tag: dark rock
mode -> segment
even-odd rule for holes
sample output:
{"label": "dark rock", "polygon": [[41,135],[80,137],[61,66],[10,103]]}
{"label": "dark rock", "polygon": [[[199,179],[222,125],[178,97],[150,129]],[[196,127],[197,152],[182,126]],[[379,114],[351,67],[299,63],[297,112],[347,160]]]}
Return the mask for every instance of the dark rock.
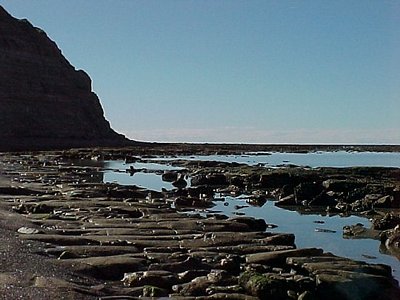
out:
{"label": "dark rock", "polygon": [[277,274],[269,273],[263,274],[252,272],[246,272],[241,275],[239,279],[239,283],[250,295],[258,297],[260,299],[272,299],[274,300],[287,299],[287,290],[288,286],[287,282],[285,278]]}
{"label": "dark rock", "polygon": [[132,287],[143,286],[147,285],[154,286],[160,288],[170,289],[174,284],[177,284],[178,279],[176,275],[168,271],[164,271],[158,270],[160,271],[146,271],[142,272],[126,273],[122,280],[124,285]]}
{"label": "dark rock", "polygon": [[360,182],[356,181],[336,179],[327,179],[329,180],[325,180],[322,184],[325,189],[329,191],[340,192],[350,192],[348,191],[353,190],[356,188],[362,187],[364,184]]}
{"label": "dark rock", "polygon": [[162,174],[162,180],[168,182],[173,182],[177,180],[179,176],[179,173],[177,172],[171,171],[167,171]]}
{"label": "dark rock", "polygon": [[282,198],[275,203],[275,205],[280,206],[293,206],[297,205],[294,194],[290,194],[292,195],[287,196],[283,198]]}
{"label": "dark rock", "polygon": [[252,217],[236,217],[231,219],[229,219],[235,222],[247,224],[251,231],[265,231],[267,227],[267,225],[264,219],[256,219]]}
{"label": "dark rock", "polygon": [[384,230],[391,229],[398,225],[400,225],[400,215],[399,215],[392,213],[387,213],[381,218],[377,218],[373,220],[373,229],[378,230]]}
{"label": "dark rock", "polygon": [[337,198],[336,194],[333,192],[322,192],[322,193],[318,195],[308,203],[308,205],[313,206],[327,206],[334,207],[336,206],[338,201]]}
{"label": "dark rock", "polygon": [[111,145],[122,145],[127,144],[128,140],[113,131],[104,117],[103,111],[98,98],[91,90],[91,81],[88,75],[82,70],[77,70],[66,60],[57,46],[43,31],[33,26],[27,21],[20,21],[10,15],[0,6],[0,62],[2,69],[0,76],[0,149],[7,150],[30,149],[38,149],[67,147]]}
{"label": "dark rock", "polygon": [[269,174],[265,174],[260,177],[260,183],[263,188],[279,188],[284,186],[285,185],[292,184],[293,180],[291,174],[287,173],[273,173]]}
{"label": "dark rock", "polygon": [[183,188],[187,186],[187,183],[183,175],[181,174],[179,174],[178,178],[174,181],[172,183],[173,186],[179,188]]}
{"label": "dark rock", "polygon": [[356,239],[358,238],[362,238],[379,239],[379,237],[380,231],[375,230],[366,228],[361,224],[359,223],[354,225],[348,226],[344,226],[343,229],[343,237],[348,238]]}
{"label": "dark rock", "polygon": [[317,256],[323,253],[323,249],[311,248],[305,248],[301,249],[285,250],[280,251],[268,252],[251,254],[246,256],[246,262],[251,263],[271,265],[281,265],[286,262],[286,258],[291,257],[313,256]]}
{"label": "dark rock", "polygon": [[156,286],[153,286],[147,285],[143,287],[143,297],[152,297],[150,298],[159,297],[166,297],[169,295],[169,291],[166,289],[162,289]]}
{"label": "dark rock", "polygon": [[400,197],[396,197],[391,195],[386,195],[374,201],[373,206],[375,208],[400,208]]}
{"label": "dark rock", "polygon": [[303,200],[311,200],[313,199],[321,193],[323,189],[320,183],[312,182],[303,182],[305,183],[301,183],[295,187],[294,192],[296,203],[300,204]]}
{"label": "dark rock", "polygon": [[212,173],[211,174],[203,175],[197,175],[191,178],[191,185],[194,186],[204,185],[217,186],[224,186],[229,184],[225,174]]}

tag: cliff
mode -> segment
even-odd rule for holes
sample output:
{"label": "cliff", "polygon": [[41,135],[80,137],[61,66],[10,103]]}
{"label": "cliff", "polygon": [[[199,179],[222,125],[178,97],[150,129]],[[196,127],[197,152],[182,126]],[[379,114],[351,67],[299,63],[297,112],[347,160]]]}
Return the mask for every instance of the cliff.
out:
{"label": "cliff", "polygon": [[99,99],[91,88],[91,79],[84,71],[75,69],[65,58],[55,43],[49,39],[45,32],[31,25],[28,20],[17,20],[9,14],[0,5],[0,150],[44,149],[59,148],[124,145],[130,142],[123,136],[112,130],[109,123],[105,118]]}

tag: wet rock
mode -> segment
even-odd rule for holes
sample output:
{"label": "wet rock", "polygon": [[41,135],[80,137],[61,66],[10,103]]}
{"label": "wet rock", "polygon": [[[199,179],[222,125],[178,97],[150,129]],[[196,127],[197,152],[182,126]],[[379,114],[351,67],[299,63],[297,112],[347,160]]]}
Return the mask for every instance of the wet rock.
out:
{"label": "wet rock", "polygon": [[258,219],[251,217],[236,217],[228,219],[234,222],[242,223],[247,225],[251,231],[264,231],[267,229],[267,225],[264,219]]}
{"label": "wet rock", "polygon": [[203,199],[192,197],[186,197],[182,196],[174,199],[174,203],[176,207],[193,207],[202,208],[213,207],[214,205],[212,201],[212,199]]}
{"label": "wet rock", "polygon": [[6,187],[2,186],[4,187],[0,187],[0,195],[6,195],[21,196],[25,195],[30,196],[28,195],[35,196],[41,195],[44,193],[39,191],[28,189],[30,188],[18,187]]}
{"label": "wet rock", "polygon": [[297,204],[294,193],[290,195],[280,199],[276,202],[275,203],[276,206],[293,206],[297,205]]}
{"label": "wet rock", "polygon": [[59,263],[71,265],[72,264],[75,270],[84,274],[89,275],[95,278],[113,280],[121,280],[125,273],[145,269],[146,260],[128,255],[118,255],[114,256],[94,257],[87,258],[64,260],[60,260]]}
{"label": "wet rock", "polygon": [[246,262],[251,263],[271,265],[280,265],[285,264],[286,258],[291,257],[313,256],[322,255],[323,251],[322,249],[312,248],[303,248],[305,249],[282,250],[283,251],[268,252],[251,254],[246,256]]}
{"label": "wet rock", "polygon": [[335,232],[337,231],[328,229],[320,228],[315,228],[315,232],[330,233],[337,233]]}
{"label": "wet rock", "polygon": [[347,192],[354,189],[362,187],[364,185],[362,182],[347,180],[349,179],[328,179],[323,182],[322,185],[325,189],[329,191],[340,192]]}
{"label": "wet rock", "polygon": [[299,204],[304,200],[309,200],[309,201],[313,199],[321,193],[323,189],[320,183],[318,182],[303,182],[296,186],[294,189],[295,200],[297,204]]}
{"label": "wet rock", "polygon": [[270,273],[263,274],[252,272],[245,272],[239,277],[239,282],[240,286],[244,288],[250,295],[258,297],[260,299],[274,299],[278,300],[282,299],[287,299],[287,290],[288,286],[286,280],[282,277],[276,274]]}
{"label": "wet rock", "polygon": [[343,227],[343,237],[346,238],[362,238],[379,239],[380,231],[372,229],[365,228],[363,224],[359,223],[356,223],[358,224]]}
{"label": "wet rock", "polygon": [[242,176],[233,176],[229,178],[229,184],[235,186],[239,188],[244,188],[245,184],[244,183],[245,178]]}
{"label": "wet rock", "polygon": [[345,258],[327,254],[317,256],[313,256],[311,255],[307,257],[288,257],[286,263],[292,266],[293,268],[302,272],[306,271],[311,274],[321,274],[332,270],[340,272],[340,271],[354,273],[367,274],[381,276],[387,279],[391,279],[391,269],[389,266],[380,264],[370,264],[360,261],[354,261],[350,259]]}
{"label": "wet rock", "polygon": [[215,186],[225,186],[229,184],[227,178],[224,174],[214,173],[209,173],[211,174],[203,175],[197,175],[191,178],[191,185],[194,186],[204,185]]}
{"label": "wet rock", "polygon": [[179,174],[178,178],[174,181],[172,183],[173,186],[179,188],[183,188],[187,186],[187,183],[183,175],[181,174]]}
{"label": "wet rock", "polygon": [[260,180],[261,187],[266,188],[279,188],[284,186],[285,185],[291,184],[294,182],[290,173],[270,173],[272,174],[267,174],[261,175]]}
{"label": "wet rock", "polygon": [[221,259],[219,267],[221,269],[227,271],[231,274],[237,275],[240,273],[242,260],[240,256],[236,255],[227,255],[225,258]]}
{"label": "wet rock", "polygon": [[380,237],[382,244],[385,246],[389,253],[397,257],[398,258],[400,258],[400,225],[397,225],[395,228],[388,230],[383,231]]}
{"label": "wet rock", "polygon": [[122,281],[125,286],[135,287],[140,286],[144,286],[148,285],[160,288],[169,289],[174,285],[178,283],[178,277],[173,273],[168,271],[160,270],[156,270],[152,271],[148,271],[129,273],[125,273]]}
{"label": "wet rock", "polygon": [[173,182],[177,180],[179,176],[179,173],[174,171],[165,171],[162,175],[162,180],[168,182]]}
{"label": "wet rock", "polygon": [[205,295],[207,289],[210,285],[210,283],[207,277],[208,276],[200,276],[202,277],[197,277],[191,281],[190,282],[178,285],[173,285],[172,290],[182,296],[196,296]]}
{"label": "wet rock", "polygon": [[196,258],[190,257],[189,257],[183,261],[178,262],[164,263],[154,263],[149,265],[148,269],[149,271],[158,270],[162,270],[176,273],[180,273],[185,271],[187,270],[196,269],[201,270],[210,268],[200,260]]}
{"label": "wet rock", "polygon": [[147,285],[143,287],[143,297],[152,297],[150,298],[159,297],[166,297],[169,295],[169,291],[165,289],[162,289],[156,286],[153,286]]}
{"label": "wet rock", "polygon": [[308,202],[308,205],[313,206],[327,206],[334,207],[337,205],[338,201],[338,196],[341,197],[335,193],[336,192],[323,192],[318,195]]}
{"label": "wet rock", "polygon": [[362,273],[336,270],[329,270],[316,275],[316,295],[318,299],[327,299],[332,300],[340,298],[341,299],[351,300],[356,299],[382,299],[382,295],[386,299],[399,299],[400,294],[392,281],[388,280],[388,278],[381,276]]}
{"label": "wet rock", "polygon": [[264,195],[256,195],[252,196],[248,199],[245,201],[249,204],[256,207],[261,207],[266,203],[267,199]]}
{"label": "wet rock", "polygon": [[182,282],[188,282],[198,277],[206,276],[209,272],[208,270],[195,269],[191,269],[180,273],[178,275],[179,280]]}
{"label": "wet rock", "polygon": [[387,195],[380,198],[373,202],[373,207],[376,208],[400,208],[400,196],[399,199],[396,199],[395,196],[389,195]]}
{"label": "wet rock", "polygon": [[394,213],[387,213],[381,218],[377,218],[373,220],[373,229],[378,230],[384,230],[391,229],[400,224],[400,215],[398,215]]}

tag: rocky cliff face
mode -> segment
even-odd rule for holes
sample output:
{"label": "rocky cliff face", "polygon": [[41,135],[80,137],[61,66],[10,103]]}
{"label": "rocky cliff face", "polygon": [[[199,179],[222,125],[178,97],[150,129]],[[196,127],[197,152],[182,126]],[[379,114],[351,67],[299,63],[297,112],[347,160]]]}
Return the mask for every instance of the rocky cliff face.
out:
{"label": "rocky cliff face", "polygon": [[108,146],[125,144],[128,140],[111,129],[109,124],[104,117],[102,108],[98,98],[91,90],[91,79],[83,70],[77,70],[65,59],[55,43],[48,38],[45,32],[32,26],[27,20],[19,20],[12,17],[0,5],[0,150],[97,146]]}

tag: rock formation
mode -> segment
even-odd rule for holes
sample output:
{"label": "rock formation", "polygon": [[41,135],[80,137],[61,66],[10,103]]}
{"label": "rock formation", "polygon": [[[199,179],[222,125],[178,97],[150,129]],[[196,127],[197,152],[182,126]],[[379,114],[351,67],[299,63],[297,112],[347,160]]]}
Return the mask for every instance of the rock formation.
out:
{"label": "rock formation", "polygon": [[98,98],[91,90],[91,79],[84,71],[75,69],[65,58],[54,42],[50,40],[44,31],[31,25],[26,19],[20,20],[13,17],[0,6],[0,150],[39,149],[96,146],[111,146],[128,144],[129,140],[112,130],[104,117],[102,108]]}

